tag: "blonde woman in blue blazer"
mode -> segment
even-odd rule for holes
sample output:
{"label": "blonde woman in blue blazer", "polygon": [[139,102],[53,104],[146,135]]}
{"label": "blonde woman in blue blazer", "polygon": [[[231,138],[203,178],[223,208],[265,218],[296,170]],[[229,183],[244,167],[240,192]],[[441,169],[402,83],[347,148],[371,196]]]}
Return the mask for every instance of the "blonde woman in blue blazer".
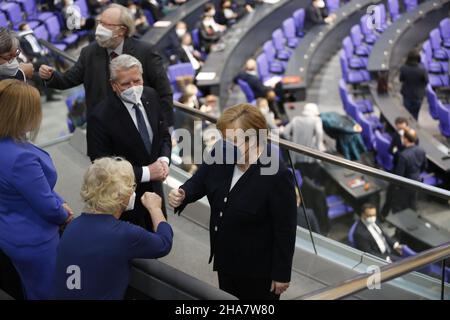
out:
{"label": "blonde woman in blue blazer", "polygon": [[40,125],[42,117],[39,92],[34,88],[22,82],[15,80],[2,80],[0,84],[0,248],[11,260],[20,276],[26,299],[45,299],[50,297],[56,260],[56,250],[59,240],[59,226],[70,220],[72,215],[70,208],[65,204],[63,199],[53,190],[57,180],[57,174],[51,159],[48,153],[27,141],[26,137],[28,133],[36,133]]}

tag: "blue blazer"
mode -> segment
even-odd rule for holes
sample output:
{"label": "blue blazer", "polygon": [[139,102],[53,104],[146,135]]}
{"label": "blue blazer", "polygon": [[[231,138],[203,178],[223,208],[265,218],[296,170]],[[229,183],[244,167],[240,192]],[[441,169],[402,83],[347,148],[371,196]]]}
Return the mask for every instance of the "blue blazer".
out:
{"label": "blue blazer", "polygon": [[16,142],[8,138],[0,139],[0,239],[16,246],[31,245],[38,245],[50,240],[58,234],[58,226],[64,223],[69,214],[62,208],[63,199],[53,190],[57,180],[57,174],[51,159],[48,153],[28,142]]}

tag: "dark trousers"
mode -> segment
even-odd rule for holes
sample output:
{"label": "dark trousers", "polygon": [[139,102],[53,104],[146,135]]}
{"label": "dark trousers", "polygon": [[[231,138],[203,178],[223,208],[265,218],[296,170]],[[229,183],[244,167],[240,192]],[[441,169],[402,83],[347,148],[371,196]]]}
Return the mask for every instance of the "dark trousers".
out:
{"label": "dark trousers", "polygon": [[270,291],[271,287],[272,280],[268,279],[260,278],[253,278],[242,276],[231,275],[218,272],[219,288],[235,296],[241,300],[279,300],[280,296],[275,294]]}
{"label": "dark trousers", "polygon": [[386,201],[380,213],[384,219],[389,213],[392,209],[392,214],[409,208],[410,209],[416,211],[417,209],[417,192],[412,190],[391,184],[390,184],[387,191],[386,197]]}
{"label": "dark trousers", "polygon": [[411,99],[403,98],[403,103],[405,107],[410,113],[414,118],[416,120],[418,120],[418,116],[420,111],[420,108],[422,104],[422,100],[424,99]]}

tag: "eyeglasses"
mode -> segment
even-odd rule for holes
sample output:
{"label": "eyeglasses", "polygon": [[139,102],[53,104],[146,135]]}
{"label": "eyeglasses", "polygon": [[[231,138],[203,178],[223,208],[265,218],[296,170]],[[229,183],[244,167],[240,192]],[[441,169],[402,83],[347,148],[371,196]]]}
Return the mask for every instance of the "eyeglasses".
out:
{"label": "eyeglasses", "polygon": [[20,48],[18,48],[13,55],[9,54],[8,57],[2,56],[0,56],[1,59],[7,61],[8,64],[12,63],[14,59],[18,57],[21,53],[22,52]]}
{"label": "eyeglasses", "polygon": [[124,27],[124,25],[122,24],[112,24],[103,22],[99,19],[96,19],[96,25],[100,25],[99,24],[103,25],[103,26],[108,28],[109,27]]}

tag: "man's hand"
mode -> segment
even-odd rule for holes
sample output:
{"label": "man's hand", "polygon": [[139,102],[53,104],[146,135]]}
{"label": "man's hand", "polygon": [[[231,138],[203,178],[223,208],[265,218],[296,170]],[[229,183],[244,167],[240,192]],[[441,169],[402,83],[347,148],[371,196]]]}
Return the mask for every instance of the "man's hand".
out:
{"label": "man's hand", "polygon": [[141,198],[141,201],[145,208],[150,212],[154,212],[157,210],[161,209],[162,205],[162,201],[161,197],[157,194],[152,192],[145,192]]}
{"label": "man's hand", "polygon": [[272,280],[271,289],[270,291],[275,293],[276,295],[280,295],[285,291],[288,289],[290,283],[284,283],[273,281]]}
{"label": "man's hand", "polygon": [[184,200],[185,198],[185,192],[183,189],[179,188],[177,189],[172,189],[168,197],[170,206],[171,206],[174,208],[176,208],[180,206]]}
{"label": "man's hand", "polygon": [[167,162],[162,160],[158,160],[162,163],[164,173],[163,178],[163,182],[168,177],[169,173],[169,166]]}
{"label": "man's hand", "polygon": [[24,73],[27,79],[31,79],[33,76],[34,68],[32,64],[33,63],[21,63],[20,62],[19,67]]}
{"label": "man's hand", "polygon": [[150,173],[150,177],[151,181],[163,181],[165,178],[165,169],[163,164],[162,161],[158,160],[148,166]]}
{"label": "man's hand", "polygon": [[47,65],[41,65],[39,69],[39,76],[44,80],[49,80],[53,76],[54,70],[53,68]]}

